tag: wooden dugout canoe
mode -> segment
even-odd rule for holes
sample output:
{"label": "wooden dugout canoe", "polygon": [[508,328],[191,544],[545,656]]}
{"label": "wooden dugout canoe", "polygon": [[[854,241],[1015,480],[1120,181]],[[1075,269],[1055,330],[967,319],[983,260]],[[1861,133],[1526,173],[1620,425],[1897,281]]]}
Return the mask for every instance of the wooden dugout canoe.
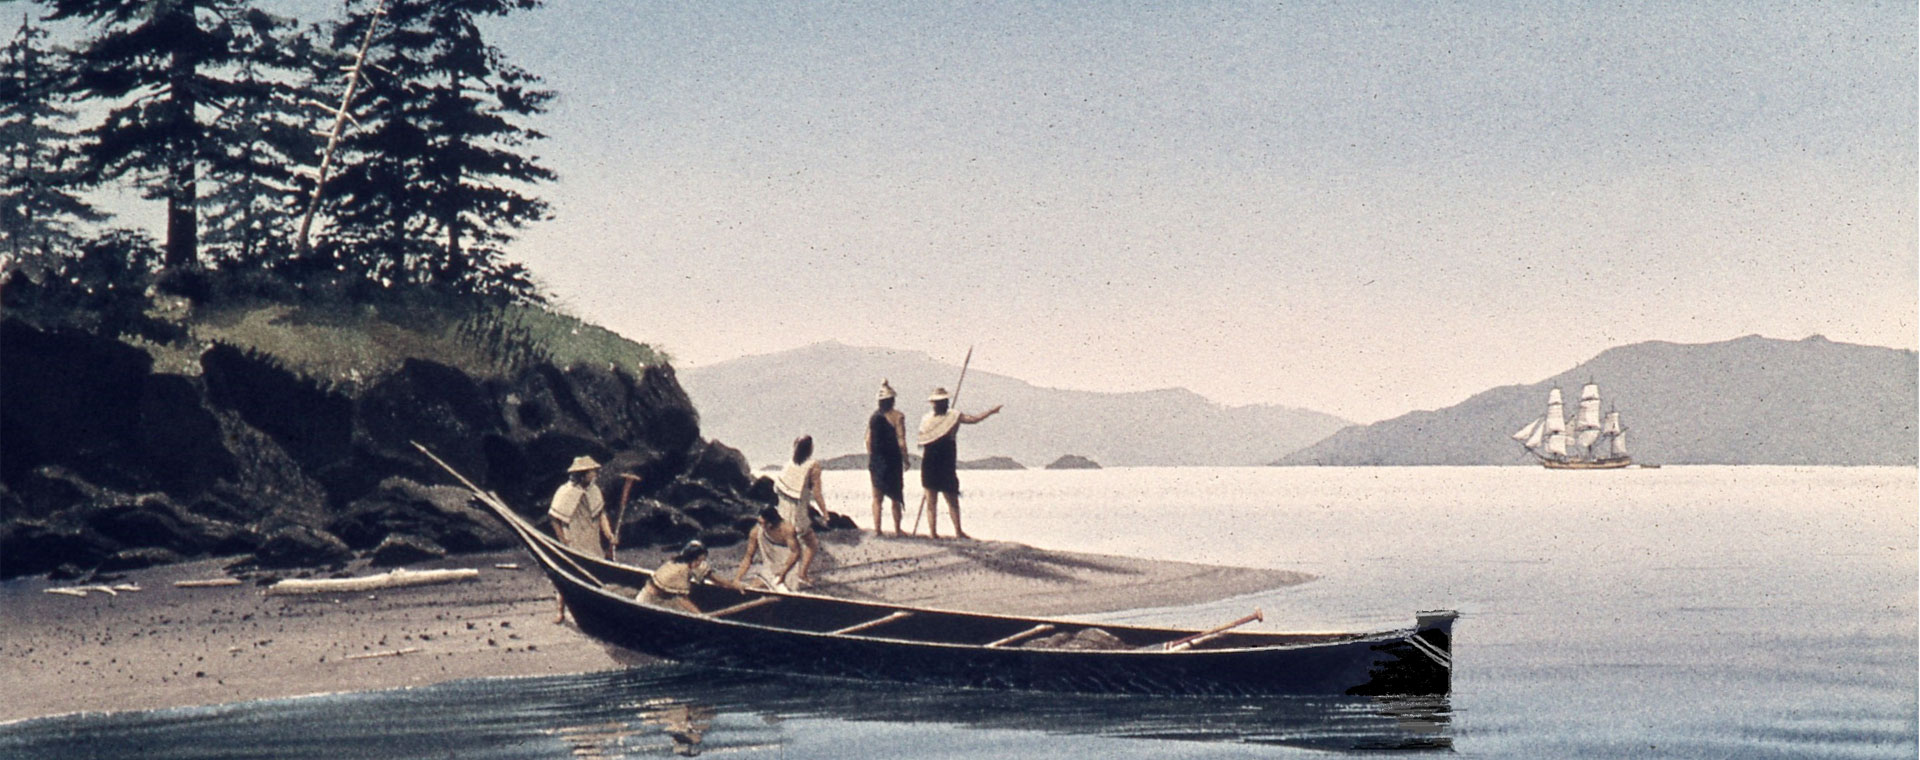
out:
{"label": "wooden dugout canoe", "polygon": [[[705,615],[639,603],[632,597],[651,575],[644,569],[583,555],[550,538],[494,499],[482,499],[513,530],[566,601],[582,631],[607,644],[659,658],[720,667],[950,686],[1085,693],[1229,695],[1444,695],[1450,692],[1451,630],[1456,614],[1450,611],[1422,612],[1412,628],[1372,633],[1286,633],[1230,631],[1209,635],[1202,631],[974,613],[849,600],[804,593],[737,591],[714,585],[696,585],[692,597]],[[1123,649],[1036,648],[1034,639],[1097,628],[1118,639]],[[1190,646],[1169,651],[1166,644],[1196,638]]]}

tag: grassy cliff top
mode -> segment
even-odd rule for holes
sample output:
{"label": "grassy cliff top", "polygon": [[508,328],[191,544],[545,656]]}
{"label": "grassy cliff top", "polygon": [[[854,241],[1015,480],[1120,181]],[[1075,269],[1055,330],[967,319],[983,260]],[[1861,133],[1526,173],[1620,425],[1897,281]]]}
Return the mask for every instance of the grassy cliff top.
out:
{"label": "grassy cliff top", "polygon": [[192,347],[218,341],[270,356],[288,369],[338,385],[355,386],[376,380],[412,357],[449,365],[477,378],[508,376],[531,364],[618,366],[636,375],[649,365],[665,364],[671,359],[664,353],[593,324],[537,306],[515,305],[452,309],[399,305],[298,305],[259,303],[186,313],[184,307],[166,316],[181,323],[193,339],[181,346],[146,346],[156,356],[157,370],[197,374],[197,351]]}

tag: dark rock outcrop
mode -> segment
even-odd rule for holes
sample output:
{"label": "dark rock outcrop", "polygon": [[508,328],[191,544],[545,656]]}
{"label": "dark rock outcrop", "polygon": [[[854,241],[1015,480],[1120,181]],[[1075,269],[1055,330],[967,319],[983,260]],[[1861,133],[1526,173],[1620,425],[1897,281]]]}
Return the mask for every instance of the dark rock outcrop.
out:
{"label": "dark rock outcrop", "polygon": [[393,567],[442,558],[447,555],[447,549],[430,540],[410,535],[395,534],[386,536],[370,553],[370,564],[382,567]]}
{"label": "dark rock outcrop", "polygon": [[1076,469],[1102,469],[1098,463],[1088,458],[1076,455],[1065,455],[1046,465],[1044,469],[1053,470]]}
{"label": "dark rock outcrop", "polygon": [[351,557],[351,551],[347,545],[335,536],[321,530],[296,525],[284,528],[270,535],[254,555],[254,564],[259,567],[272,568],[307,567],[341,563]]}
{"label": "dark rock outcrop", "polygon": [[0,452],[0,578],[57,570],[75,574],[201,557],[244,555],[239,563],[271,568],[333,565],[402,536],[385,554],[395,561],[411,547],[457,553],[509,546],[512,534],[471,502],[468,493],[412,447],[417,441],[539,524],[572,458],[587,454],[606,464],[598,482],[616,515],[622,490],[632,489],[619,529],[624,545],[677,545],[697,536],[715,546],[739,540],[757,509],[774,501],[770,481],[752,475],[740,451],[700,438],[699,416],[668,365],[649,367],[637,375],[611,367],[536,365],[513,376],[478,378],[446,365],[416,358],[364,383],[341,385],[310,379],[252,351],[216,343],[200,353],[197,371],[157,367],[147,350],[84,332],[43,330],[15,319],[0,320]]}

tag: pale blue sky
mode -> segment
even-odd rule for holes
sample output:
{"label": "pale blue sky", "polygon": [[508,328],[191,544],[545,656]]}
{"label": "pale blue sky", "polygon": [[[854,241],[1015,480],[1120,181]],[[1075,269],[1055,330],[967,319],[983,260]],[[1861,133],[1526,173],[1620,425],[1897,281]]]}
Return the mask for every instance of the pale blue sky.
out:
{"label": "pale blue sky", "polygon": [[1914,3],[853,3],[615,2],[558,1],[495,26],[497,43],[560,93],[538,149],[563,180],[543,190],[557,213],[513,248],[570,311],[698,365],[825,340],[917,350],[957,362],[972,343],[975,366],[1053,386],[1098,390],[1185,386],[1221,402],[1299,405],[1366,421],[1449,405],[1490,386],[1538,381],[1618,344],[1647,340],[1710,342],[1749,334],[1916,346],[1916,15]]}

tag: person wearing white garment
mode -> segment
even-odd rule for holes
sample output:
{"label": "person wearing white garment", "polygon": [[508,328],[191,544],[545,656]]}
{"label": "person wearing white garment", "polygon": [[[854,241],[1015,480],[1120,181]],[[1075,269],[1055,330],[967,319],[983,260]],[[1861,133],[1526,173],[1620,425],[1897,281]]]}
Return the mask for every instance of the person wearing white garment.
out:
{"label": "person wearing white garment", "polygon": [[788,584],[797,589],[812,586],[811,569],[820,545],[814,531],[810,505],[817,504],[822,514],[827,514],[828,508],[824,501],[821,484],[822,463],[813,458],[813,440],[808,434],[795,439],[792,458],[775,481],[775,490],[780,502],[780,510],[784,520],[791,523],[793,531],[800,545],[799,570]]}

